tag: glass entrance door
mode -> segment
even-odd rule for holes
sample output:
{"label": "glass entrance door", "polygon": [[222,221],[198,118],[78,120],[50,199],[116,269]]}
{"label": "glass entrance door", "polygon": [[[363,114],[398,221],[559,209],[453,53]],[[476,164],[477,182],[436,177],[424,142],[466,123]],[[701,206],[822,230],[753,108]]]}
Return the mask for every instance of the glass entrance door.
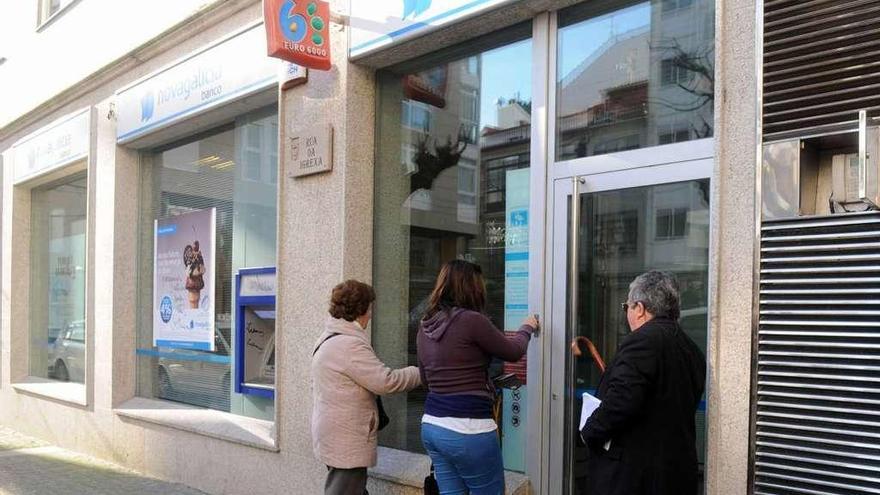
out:
{"label": "glass entrance door", "polygon": [[[652,268],[672,272],[678,276],[682,294],[682,327],[706,354],[708,320],[707,313],[709,246],[709,174],[698,166],[677,164],[555,180],[553,227],[551,402],[550,493],[585,494],[586,450],[577,432],[582,392],[595,392],[601,374],[588,353],[576,358],[569,344],[577,337],[589,337],[608,364],[612,360],[620,343],[630,331],[620,305],[627,300],[629,283],[638,275]],[[697,413],[697,448],[702,470],[705,454],[705,408],[703,403]]]}

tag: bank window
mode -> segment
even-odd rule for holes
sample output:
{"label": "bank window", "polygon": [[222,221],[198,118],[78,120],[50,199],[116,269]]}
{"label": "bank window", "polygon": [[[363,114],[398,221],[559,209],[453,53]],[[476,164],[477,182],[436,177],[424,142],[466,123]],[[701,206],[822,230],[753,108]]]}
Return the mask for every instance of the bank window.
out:
{"label": "bank window", "polygon": [[663,85],[684,84],[690,81],[693,76],[693,72],[687,68],[687,60],[683,61],[684,60],[670,58],[661,61],[661,82]]}
{"label": "bank window", "polygon": [[466,161],[462,161],[458,168],[459,172],[458,190],[460,195],[467,195],[474,196],[476,191],[476,183],[477,179],[476,174],[476,166],[472,163],[467,163]]}
{"label": "bank window", "polygon": [[659,145],[669,144],[687,141],[692,139],[691,129],[688,128],[688,123],[684,122],[669,122],[671,123],[659,127],[657,140]]}
{"label": "bank window", "polygon": [[463,159],[459,161],[458,170],[458,192],[459,196],[458,207],[458,220],[464,222],[473,223],[477,222],[476,200],[477,184],[477,180],[476,163]]}
{"label": "bank window", "polygon": [[479,72],[479,57],[469,57],[466,65],[468,74],[473,75],[477,75]]}
{"label": "bank window", "polygon": [[238,127],[236,141],[241,143],[239,158],[242,179],[255,182],[260,182],[267,180],[271,183],[277,183],[277,152],[278,126],[276,122],[261,122],[250,125]]}
{"label": "bank window", "polygon": [[56,14],[74,2],[74,0],[38,0],[38,26],[42,25]]}
{"label": "bank window", "polygon": [[422,104],[412,101],[404,101],[402,104],[402,123],[404,127],[424,133],[429,133],[431,130],[431,110],[427,108]]}
{"label": "bank window", "polygon": [[[418,327],[441,265],[451,259],[466,259],[481,265],[487,288],[487,314],[498,328],[514,331],[527,313],[528,262],[528,253],[529,160],[532,81],[530,26],[526,24],[498,36],[496,48],[476,53],[464,46],[442,60],[418,61],[378,72],[380,101],[378,106],[374,233],[374,283],[376,290],[372,342],[379,356],[390,366],[416,365],[416,339]],[[426,391],[422,389],[385,398],[385,408],[394,419],[380,434],[380,445],[423,453],[420,429]],[[511,390],[504,390],[502,450],[506,469],[524,471],[526,419],[524,415],[526,396],[533,385],[526,383],[515,396]],[[408,153],[407,143],[422,143],[418,166],[410,173],[400,167],[395,156]],[[419,107],[432,117],[430,127],[414,125],[413,111]],[[473,127],[479,131],[463,137],[461,127]],[[518,278],[505,278],[514,271]],[[493,373],[502,371],[500,362]]]}
{"label": "bank window", "polygon": [[483,192],[484,202],[484,207],[488,211],[492,211],[503,205],[505,198],[506,180],[508,171],[515,170],[529,166],[529,153],[522,153],[520,154],[507,156],[486,161],[486,179]]}
{"label": "bank window", "polygon": [[31,191],[30,284],[30,322],[29,371],[30,376],[80,383],[84,383],[86,374],[85,317],[86,291],[87,179],[84,173],[36,188]]}
{"label": "bank window", "polygon": [[462,136],[470,143],[476,143],[479,123],[477,118],[479,114],[478,101],[479,98],[476,89],[467,88],[461,91],[461,106],[462,126]]}
{"label": "bank window", "polygon": [[689,210],[686,208],[661,208],[656,211],[656,221],[655,240],[671,240],[684,238],[687,234],[687,215]]}
{"label": "bank window", "polygon": [[[557,85],[556,158],[560,161],[610,153],[632,148],[607,144],[623,135],[639,137],[631,142],[639,147],[659,146],[660,135],[654,130],[675,122],[687,122],[686,128],[698,129],[686,139],[708,138],[713,135],[714,83],[714,23],[704,23],[714,11],[714,2],[710,0],[656,0],[635,3],[625,7],[610,8],[604,3],[584,2],[560,11],[557,47]],[[658,15],[673,11],[678,13],[674,16]]]}
{"label": "bank window", "polygon": [[680,9],[684,9],[690,7],[694,2],[694,0],[662,0],[662,10],[664,14],[675,11]]}
{"label": "bank window", "polygon": [[600,154],[616,152],[639,148],[640,136],[636,134],[627,136],[612,138],[604,140],[601,142],[596,144],[595,150],[597,154]]}
{"label": "bank window", "polygon": [[[277,113],[273,107],[240,116],[230,123],[193,138],[181,140],[146,153],[141,175],[138,281],[137,392],[140,396],[269,420],[274,420],[274,402],[271,398],[235,393],[233,379],[236,350],[235,275],[244,268],[275,266],[276,260],[277,205]],[[263,368],[246,372],[267,377],[274,377],[274,338],[261,349],[263,357],[257,364]],[[274,312],[257,312],[268,318],[274,318]]]}
{"label": "bank window", "polygon": [[401,159],[402,169],[406,175],[413,173],[417,170],[417,160],[418,150],[416,146],[410,143],[403,143],[401,146]]}

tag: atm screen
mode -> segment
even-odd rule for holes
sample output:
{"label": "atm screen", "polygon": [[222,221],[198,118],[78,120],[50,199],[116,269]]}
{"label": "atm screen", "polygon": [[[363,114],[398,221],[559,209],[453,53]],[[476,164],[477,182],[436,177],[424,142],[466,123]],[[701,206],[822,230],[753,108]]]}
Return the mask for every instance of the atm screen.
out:
{"label": "atm screen", "polygon": [[261,319],[265,320],[269,319],[273,320],[276,318],[276,314],[275,310],[254,310],[254,313]]}

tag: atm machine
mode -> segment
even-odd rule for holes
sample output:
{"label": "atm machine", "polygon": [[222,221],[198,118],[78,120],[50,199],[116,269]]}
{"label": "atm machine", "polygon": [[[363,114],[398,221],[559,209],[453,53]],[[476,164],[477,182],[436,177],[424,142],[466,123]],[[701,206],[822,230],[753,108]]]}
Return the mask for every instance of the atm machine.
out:
{"label": "atm machine", "polygon": [[275,365],[276,271],[275,267],[242,268],[236,276],[236,321],[235,384],[234,391],[238,393],[274,399],[275,389]]}

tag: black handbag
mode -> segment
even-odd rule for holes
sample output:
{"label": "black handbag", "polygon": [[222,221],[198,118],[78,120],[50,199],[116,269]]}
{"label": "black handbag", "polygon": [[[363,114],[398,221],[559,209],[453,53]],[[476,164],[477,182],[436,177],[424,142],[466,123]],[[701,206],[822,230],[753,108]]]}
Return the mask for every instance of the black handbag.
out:
{"label": "black handbag", "polygon": [[430,468],[430,472],[428,476],[424,480],[424,495],[440,495],[439,487],[435,475],[435,471],[433,463]]}
{"label": "black handbag", "polygon": [[378,430],[382,430],[390,423],[390,419],[385,410],[383,404],[382,400],[380,396],[376,396],[376,402],[378,414]]}

